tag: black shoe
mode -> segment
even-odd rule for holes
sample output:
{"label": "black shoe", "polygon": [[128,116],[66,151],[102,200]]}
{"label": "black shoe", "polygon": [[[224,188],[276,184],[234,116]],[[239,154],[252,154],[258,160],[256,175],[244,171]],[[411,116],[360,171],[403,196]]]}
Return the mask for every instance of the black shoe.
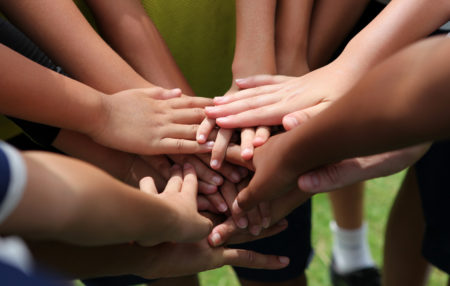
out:
{"label": "black shoe", "polygon": [[330,267],[330,275],[331,281],[333,286],[381,286],[381,276],[378,268],[374,267],[369,267],[354,271],[344,275],[339,274],[335,271],[332,263]]}

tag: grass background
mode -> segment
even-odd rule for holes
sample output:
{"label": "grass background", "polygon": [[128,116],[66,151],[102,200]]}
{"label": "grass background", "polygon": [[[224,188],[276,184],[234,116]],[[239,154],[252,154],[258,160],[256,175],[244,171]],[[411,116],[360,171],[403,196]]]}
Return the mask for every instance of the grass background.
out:
{"label": "grass background", "polygon": [[[382,261],[384,231],[390,208],[392,204],[399,186],[406,172],[402,172],[389,177],[381,178],[369,181],[366,185],[365,200],[365,210],[369,228],[369,242],[374,259],[379,266]],[[331,234],[328,226],[331,219],[330,203],[326,195],[320,194],[313,197],[313,222],[312,241],[315,252],[315,255],[307,271],[308,283],[311,286],[322,286],[331,285],[328,273],[328,269],[330,261],[331,243]],[[226,266],[221,268],[200,273],[199,277],[201,286],[241,286],[231,267]],[[433,268],[428,286],[446,285],[447,275]],[[76,285],[82,285],[77,281]]]}

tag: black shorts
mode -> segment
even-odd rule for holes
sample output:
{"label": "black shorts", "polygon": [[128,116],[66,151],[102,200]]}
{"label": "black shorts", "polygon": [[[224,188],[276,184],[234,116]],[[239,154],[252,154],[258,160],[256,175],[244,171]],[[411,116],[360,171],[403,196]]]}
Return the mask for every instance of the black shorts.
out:
{"label": "black shorts", "polygon": [[450,141],[436,142],[421,160],[416,165],[416,173],[421,197],[425,223],[425,231],[422,244],[422,252],[424,256],[429,262],[448,274],[450,274],[450,198]]}

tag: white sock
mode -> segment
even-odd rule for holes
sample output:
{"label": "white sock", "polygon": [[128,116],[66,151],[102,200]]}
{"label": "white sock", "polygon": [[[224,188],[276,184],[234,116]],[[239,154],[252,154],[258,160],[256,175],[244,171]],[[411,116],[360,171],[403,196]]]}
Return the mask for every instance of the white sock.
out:
{"label": "white sock", "polygon": [[371,255],[367,240],[366,241],[367,226],[366,222],[358,229],[347,230],[339,227],[334,220],[329,224],[333,234],[333,246],[334,268],[335,271],[340,274],[346,274],[353,271],[368,267],[372,267],[375,265]]}

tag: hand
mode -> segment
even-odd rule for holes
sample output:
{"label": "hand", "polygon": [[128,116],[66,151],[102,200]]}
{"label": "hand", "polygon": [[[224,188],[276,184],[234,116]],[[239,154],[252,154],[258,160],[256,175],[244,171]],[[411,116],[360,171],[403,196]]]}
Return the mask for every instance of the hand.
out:
{"label": "hand", "polygon": [[234,211],[240,212],[236,209],[240,208],[247,211],[253,208],[258,204],[262,202],[267,202],[283,195],[283,194],[296,187],[296,181],[299,174],[295,173],[291,165],[281,156],[274,154],[282,154],[281,150],[285,147],[283,134],[279,134],[271,137],[264,145],[255,149],[255,154],[253,160],[253,165],[255,173],[249,184],[239,193],[233,206]]}
{"label": "hand", "polygon": [[247,250],[239,249],[233,249],[222,247],[211,247],[208,243],[206,239],[196,243],[164,243],[149,249],[156,254],[151,256],[149,262],[141,261],[142,268],[134,274],[147,278],[162,278],[189,275],[227,265],[258,269],[280,269],[286,267],[289,263],[289,257],[270,255],[266,255]]}
{"label": "hand", "polygon": [[284,116],[290,113],[298,111],[303,112],[296,117],[302,119],[298,124],[317,114],[342,95],[352,87],[355,82],[353,79],[345,75],[344,69],[338,64],[329,64],[329,65],[297,78],[293,77],[279,76],[261,75],[239,80],[237,83],[241,89],[248,88],[228,97],[217,97],[213,100],[216,106],[205,108],[206,115],[210,118],[216,118],[216,123],[223,128],[250,127],[264,125],[280,125]]}
{"label": "hand", "polygon": [[[241,132],[241,156],[246,160],[252,159],[254,147],[255,146],[263,145],[270,135],[270,130],[266,127],[258,127],[256,130],[252,128],[244,128]],[[218,132],[211,155],[211,167],[215,169],[219,168],[225,158],[227,147],[233,134],[233,129],[225,129],[221,128]],[[214,119],[206,118],[200,125],[197,132],[197,141],[200,143],[205,143],[210,133],[215,126],[216,123]],[[230,96],[239,91],[237,85],[233,84],[229,90],[225,93],[224,97]]]}
{"label": "hand", "polygon": [[112,95],[103,97],[105,110],[107,115],[100,126],[93,127],[93,131],[88,134],[93,140],[105,146],[125,151],[144,155],[178,153],[193,153],[210,152],[213,143],[200,144],[195,141],[195,135],[199,124],[205,118],[203,108],[211,103],[211,99],[184,96],[172,98],[171,92],[160,88],[148,88],[123,91]]}
{"label": "hand", "polygon": [[344,187],[362,181],[383,176],[387,176],[396,173],[413,164],[425,154],[430,146],[430,144],[424,144],[390,152],[364,157],[348,159],[335,164],[328,165],[302,175],[298,178],[298,187],[305,192],[317,193],[331,191],[335,189]]}
{"label": "hand", "polygon": [[[194,168],[189,164],[185,164],[183,169],[178,165],[172,166],[172,176],[169,180],[165,189],[162,193],[158,194],[157,190],[151,177],[146,177],[140,181],[140,190],[151,195],[155,195],[168,205],[173,211],[173,224],[166,227],[173,228],[169,235],[171,237],[170,241],[183,242],[188,242],[197,241],[207,236],[212,228],[212,222],[198,212],[197,199],[197,180]],[[144,246],[155,245],[154,241],[149,240],[138,242]],[[162,214],[163,215],[172,215],[172,213]]]}

